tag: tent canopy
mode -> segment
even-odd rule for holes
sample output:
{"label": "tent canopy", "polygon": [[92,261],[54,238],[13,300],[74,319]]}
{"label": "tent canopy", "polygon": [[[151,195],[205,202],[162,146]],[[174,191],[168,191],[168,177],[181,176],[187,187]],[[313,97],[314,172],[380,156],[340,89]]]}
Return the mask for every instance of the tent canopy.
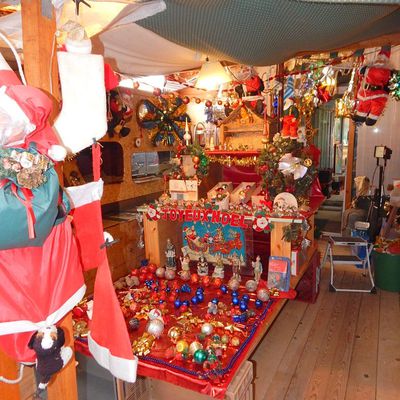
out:
{"label": "tent canopy", "polygon": [[138,22],[138,24],[171,41],[219,60],[227,60],[250,65],[269,65],[279,63],[305,51],[315,52],[341,48],[365,40],[400,32],[400,6],[394,5],[359,4],[366,1],[336,2],[288,0],[164,0],[167,6],[165,11]]}

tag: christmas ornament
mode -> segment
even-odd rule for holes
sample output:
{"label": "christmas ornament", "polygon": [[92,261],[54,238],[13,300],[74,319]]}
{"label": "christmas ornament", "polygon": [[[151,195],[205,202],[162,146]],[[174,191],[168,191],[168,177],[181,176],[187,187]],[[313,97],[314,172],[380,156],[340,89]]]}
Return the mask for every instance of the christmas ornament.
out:
{"label": "christmas ornament", "polygon": [[165,272],[165,279],[170,280],[171,280],[175,279],[176,273],[174,269],[168,268],[167,268]]}
{"label": "christmas ornament", "polygon": [[193,355],[193,361],[198,364],[203,364],[207,359],[207,352],[203,349],[198,349],[200,350],[196,350]]}
{"label": "christmas ornament", "polygon": [[237,336],[233,336],[235,337],[232,337],[231,342],[232,346],[237,347],[240,345],[240,340]]}
{"label": "christmas ornament", "polygon": [[213,330],[213,326],[209,323],[204,323],[201,328],[201,332],[207,336],[212,334]]}
{"label": "christmas ornament", "polygon": [[155,272],[155,273],[157,277],[162,279],[163,277],[164,279],[165,273],[166,271],[164,267],[158,267]]}
{"label": "christmas ornament", "polygon": [[229,280],[228,285],[228,287],[232,290],[234,291],[238,289],[240,285],[240,284],[239,280],[233,277]]}
{"label": "christmas ornament", "polygon": [[189,346],[189,354],[193,356],[196,351],[198,350],[203,349],[203,345],[199,342],[197,341],[193,341]]}
{"label": "christmas ornament", "polygon": [[149,321],[146,327],[146,332],[153,336],[157,338],[160,337],[164,329],[164,324],[162,320],[158,319],[154,319]]}
{"label": "christmas ornament", "polygon": [[245,285],[247,291],[251,292],[255,292],[257,288],[257,284],[256,281],[252,280],[248,280]]}
{"label": "christmas ornament", "polygon": [[259,309],[263,306],[263,301],[259,299],[256,299],[255,304],[256,308]]}
{"label": "christmas ornament", "polygon": [[229,336],[225,334],[221,336],[221,342],[224,344],[228,344],[230,340]]}
{"label": "christmas ornament", "polygon": [[257,291],[257,298],[262,301],[265,302],[269,300],[269,293],[267,289],[262,288]]}
{"label": "christmas ornament", "polygon": [[187,353],[188,349],[189,349],[189,345],[187,341],[185,340],[178,340],[176,344],[176,351],[179,353]]}
{"label": "christmas ornament", "polygon": [[175,343],[180,339],[180,338],[182,334],[182,329],[178,327],[174,326],[168,330],[168,336],[174,344]]}
{"label": "christmas ornament", "polygon": [[392,74],[392,76],[389,82],[389,93],[396,101],[400,101],[400,71],[394,71]]}
{"label": "christmas ornament", "polygon": [[139,326],[139,320],[136,318],[131,318],[128,323],[129,329],[130,331],[134,331],[138,330]]}

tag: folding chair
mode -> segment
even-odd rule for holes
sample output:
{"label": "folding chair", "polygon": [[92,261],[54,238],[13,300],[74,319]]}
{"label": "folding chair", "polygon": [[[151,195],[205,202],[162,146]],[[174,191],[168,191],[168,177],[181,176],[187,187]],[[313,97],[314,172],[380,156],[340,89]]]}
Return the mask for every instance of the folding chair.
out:
{"label": "folding chair", "polygon": [[[370,257],[373,247],[374,246],[367,241],[358,237],[341,237],[330,236],[323,260],[323,265],[328,257],[329,258],[330,264],[330,281],[329,290],[332,292],[340,291],[347,292],[359,292],[376,293],[375,285],[371,270]],[[347,265],[361,266],[363,270],[363,276],[366,276],[366,272],[367,270],[371,284],[371,289],[365,289],[338,288],[334,286],[334,268],[336,264]],[[357,255],[333,255],[333,246],[346,246],[355,249],[365,249],[365,257],[362,258]]]}

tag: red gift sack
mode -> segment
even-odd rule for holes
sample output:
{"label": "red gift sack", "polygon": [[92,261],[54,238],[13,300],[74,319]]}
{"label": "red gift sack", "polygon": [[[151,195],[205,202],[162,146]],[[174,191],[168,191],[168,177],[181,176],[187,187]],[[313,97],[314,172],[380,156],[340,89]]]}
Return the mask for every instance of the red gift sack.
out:
{"label": "red gift sack", "polygon": [[75,230],[75,234],[77,241],[82,264],[85,271],[96,268],[103,262],[106,257],[106,251],[103,245],[105,241],[104,237],[101,210],[101,204],[100,200],[103,192],[103,181],[100,177],[100,162],[101,152],[100,145],[94,144],[92,147],[93,171],[94,181],[83,185],[70,187],[65,189],[71,201],[73,209],[71,213],[73,217],[73,223]]}
{"label": "red gift sack", "polygon": [[0,269],[1,273],[0,286],[0,347],[13,358],[19,361],[33,361],[36,357],[33,351],[26,346],[33,332],[42,327],[55,324],[63,318],[82,298],[86,292],[78,251],[69,219],[54,227],[42,247],[27,247],[0,251]]}

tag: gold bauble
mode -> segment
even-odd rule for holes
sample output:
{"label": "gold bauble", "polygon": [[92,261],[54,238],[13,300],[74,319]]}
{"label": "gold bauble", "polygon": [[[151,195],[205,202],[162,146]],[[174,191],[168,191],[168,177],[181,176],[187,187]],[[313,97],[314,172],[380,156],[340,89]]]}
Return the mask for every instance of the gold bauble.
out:
{"label": "gold bauble", "polygon": [[189,350],[189,345],[187,341],[185,340],[179,340],[176,344],[176,350],[178,353],[182,353],[187,352],[188,348]]}
{"label": "gold bauble", "polygon": [[178,327],[172,326],[168,331],[168,336],[171,340],[172,342],[176,343],[177,340],[180,339],[180,338],[182,334],[182,330]]}
{"label": "gold bauble", "polygon": [[304,166],[309,167],[311,167],[312,163],[312,160],[309,158],[308,158],[304,160]]}
{"label": "gold bauble", "polygon": [[193,163],[195,164],[199,164],[200,160],[201,159],[197,156],[194,156],[192,159]]}

